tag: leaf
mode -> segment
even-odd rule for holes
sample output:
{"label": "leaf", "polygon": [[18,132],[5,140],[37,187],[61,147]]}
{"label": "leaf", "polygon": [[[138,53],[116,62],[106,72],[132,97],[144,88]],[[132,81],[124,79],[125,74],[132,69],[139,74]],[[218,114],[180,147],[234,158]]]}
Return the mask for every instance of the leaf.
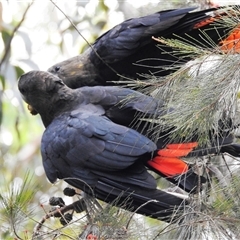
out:
{"label": "leaf", "polygon": [[32,43],[27,33],[26,33],[22,31],[19,31],[17,32],[19,36],[21,36],[25,45],[25,48],[27,52],[29,55],[30,57],[31,55],[31,51]]}
{"label": "leaf", "polygon": [[2,37],[4,44],[5,48],[7,46],[11,38],[11,34],[7,31],[6,30],[2,30]]}
{"label": "leaf", "polygon": [[35,64],[32,60],[26,59],[23,59],[19,60],[19,61],[24,63],[30,67],[31,69],[35,69],[35,70],[39,69],[39,68],[36,63]]}
{"label": "leaf", "polygon": [[5,85],[6,81],[5,77],[1,74],[0,75],[0,80],[2,85],[2,89],[5,89]]}
{"label": "leaf", "polygon": [[16,72],[17,80],[23,73],[24,75],[24,70],[18,66],[14,66]]}
{"label": "leaf", "polygon": [[108,12],[109,10],[108,6],[106,5],[104,1],[100,1],[99,3],[99,7],[101,11]]}

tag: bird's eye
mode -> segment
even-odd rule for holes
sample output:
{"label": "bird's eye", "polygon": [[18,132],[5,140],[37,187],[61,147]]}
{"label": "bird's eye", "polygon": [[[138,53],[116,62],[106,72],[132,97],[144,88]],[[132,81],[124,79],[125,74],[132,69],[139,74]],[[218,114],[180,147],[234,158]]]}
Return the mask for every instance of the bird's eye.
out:
{"label": "bird's eye", "polygon": [[56,66],[55,69],[56,73],[57,72],[60,70],[60,66]]}
{"label": "bird's eye", "polygon": [[20,88],[22,89],[19,89],[22,94],[24,94],[26,92],[24,88]]}

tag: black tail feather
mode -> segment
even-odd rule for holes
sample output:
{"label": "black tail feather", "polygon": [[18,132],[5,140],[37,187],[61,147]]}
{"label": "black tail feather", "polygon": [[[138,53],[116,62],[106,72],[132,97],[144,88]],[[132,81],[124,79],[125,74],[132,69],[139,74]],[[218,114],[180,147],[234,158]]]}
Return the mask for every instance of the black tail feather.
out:
{"label": "black tail feather", "polygon": [[191,167],[186,173],[185,173],[178,175],[177,175],[170,177],[166,176],[160,172],[150,167],[149,167],[151,170],[155,172],[159,175],[165,178],[165,179],[179,187],[185,191],[191,193],[196,193],[202,189],[202,184],[206,182],[206,178],[195,173],[194,172]]}
{"label": "black tail feather", "polygon": [[240,157],[240,144],[234,144],[236,143],[224,146],[221,147],[221,152],[223,153],[227,153],[234,157]]}
{"label": "black tail feather", "polygon": [[[98,199],[111,204],[111,205],[119,207],[127,210],[133,212],[157,219],[167,222],[173,221],[178,219],[181,215],[184,208],[188,203],[186,199],[178,197],[163,191],[156,189],[150,189],[138,188],[135,186],[128,186],[117,183],[105,178],[99,180],[93,189],[86,185],[82,189],[86,193]],[[74,186],[79,184],[77,180],[68,178],[66,181],[70,184]]]}

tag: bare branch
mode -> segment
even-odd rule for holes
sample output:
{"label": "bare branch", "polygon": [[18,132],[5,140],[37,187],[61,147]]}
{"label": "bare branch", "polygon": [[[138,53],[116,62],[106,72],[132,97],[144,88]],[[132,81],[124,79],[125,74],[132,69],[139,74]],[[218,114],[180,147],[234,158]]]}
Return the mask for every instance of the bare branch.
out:
{"label": "bare branch", "polygon": [[15,34],[18,30],[24,21],[27,13],[31,6],[32,6],[33,2],[29,4],[23,14],[22,18],[19,22],[15,27],[13,30],[9,40],[6,45],[3,56],[0,62],[0,72],[2,66],[5,61],[6,60],[11,48],[11,43]]}

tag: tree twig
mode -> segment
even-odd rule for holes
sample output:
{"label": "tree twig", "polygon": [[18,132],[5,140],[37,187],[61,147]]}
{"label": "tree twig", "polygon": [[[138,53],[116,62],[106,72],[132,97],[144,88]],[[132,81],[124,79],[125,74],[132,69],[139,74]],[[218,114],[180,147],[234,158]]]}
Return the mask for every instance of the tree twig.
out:
{"label": "tree twig", "polygon": [[1,68],[3,64],[7,58],[8,55],[10,51],[11,45],[11,43],[15,34],[24,21],[27,13],[31,6],[32,6],[33,2],[29,4],[25,10],[23,14],[22,18],[19,22],[15,27],[13,30],[9,40],[6,45],[5,48],[3,56],[0,62],[0,70],[1,72]]}
{"label": "tree twig", "polygon": [[[38,223],[35,227],[33,232],[33,236],[38,236],[39,232],[39,231],[42,227],[46,220],[50,218],[51,217],[59,217],[63,216],[64,213],[69,211],[72,210],[77,210],[78,213],[84,211],[85,211],[85,207],[84,199],[80,199],[72,203],[73,204],[66,205],[62,207],[58,208],[53,211],[46,213],[46,214]],[[81,209],[80,207],[81,205]]]}

